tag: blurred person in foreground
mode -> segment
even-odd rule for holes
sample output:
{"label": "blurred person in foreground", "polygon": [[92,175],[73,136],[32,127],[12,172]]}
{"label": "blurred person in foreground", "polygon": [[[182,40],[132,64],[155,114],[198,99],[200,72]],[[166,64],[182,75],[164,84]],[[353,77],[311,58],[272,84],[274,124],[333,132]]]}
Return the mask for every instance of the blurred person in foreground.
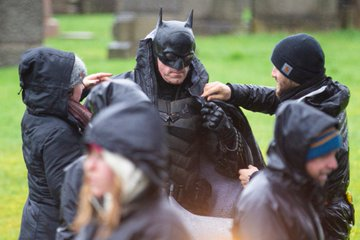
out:
{"label": "blurred person in foreground", "polygon": [[[114,104],[128,101],[133,104],[137,104],[143,102],[150,102],[150,101],[137,84],[130,80],[120,79],[103,82],[93,87],[86,99],[85,105],[91,112],[93,118],[101,111]],[[78,204],[79,194],[83,179],[83,164],[86,157],[84,154],[83,156],[65,168],[65,175],[61,193],[61,201],[60,210],[61,224],[58,228],[56,238],[58,240],[69,240],[75,238],[75,233],[72,228],[72,224],[78,208]]]}
{"label": "blurred person in foreground", "polygon": [[87,152],[83,167],[84,171],[84,178],[80,194],[79,208],[73,226],[79,233],[75,239],[115,239],[119,240],[142,239],[186,240],[190,238],[184,226],[169,204],[162,190],[163,184],[167,177],[164,138],[158,112],[150,101],[128,101],[114,104],[99,112],[91,122],[91,126],[86,129],[84,141],[86,145]]}
{"label": "blurred person in foreground", "polygon": [[172,20],[168,21],[162,21],[162,9],[160,13],[156,28],[144,39],[140,41],[136,59],[137,63],[134,70],[119,75],[114,78],[130,78],[139,85],[159,111],[163,124],[167,130],[167,143],[169,148],[170,168],[169,166],[170,180],[167,185],[167,191],[181,206],[194,214],[219,217],[232,217],[234,202],[242,188],[238,181],[238,170],[252,164],[262,169],[264,165],[261,153],[256,143],[246,118],[242,112],[230,105],[220,101],[206,101],[200,96],[209,78],[205,68],[195,54],[196,43],[192,29],[193,23],[193,14],[192,10],[186,22]]}
{"label": "blurred person in foreground", "polygon": [[341,136],[338,129],[338,120],[304,103],[291,100],[281,104],[276,113],[274,139],[270,145],[267,153],[268,157],[268,166],[257,175],[248,185],[241,194],[237,204],[233,228],[234,238],[244,240],[271,240],[286,239],[321,240],[325,239],[317,208],[323,206],[315,202],[321,202],[324,195],[323,187],[330,173],[337,168],[336,152],[342,145]]}
{"label": "blurred person in foreground", "polygon": [[99,73],[86,76],[86,67],[82,60],[73,53],[50,48],[41,47],[27,50],[22,56],[19,66],[20,85],[22,89],[22,99],[26,106],[26,109],[21,122],[22,139],[23,143],[22,147],[23,155],[28,172],[28,181],[29,193],[23,210],[21,226],[19,239],[55,239],[56,228],[59,224],[60,192],[64,175],[63,169],[78,158],[81,154],[81,136],[91,116],[90,112],[79,103],[85,88],[89,89],[98,83],[108,79],[111,74],[105,73]]}
{"label": "blurred person in foreground", "polygon": [[[321,213],[321,220],[326,239],[348,239],[351,228],[354,223],[354,209],[351,194],[347,191],[350,179],[349,166],[349,156],[348,133],[346,111],[350,96],[349,89],[345,86],[325,74],[325,57],[322,49],[318,41],[308,34],[301,33],[289,36],[281,40],[275,47],[271,56],[271,60],[274,65],[272,72],[272,76],[276,82],[276,88],[271,88],[253,85],[212,83],[206,85],[202,96],[209,100],[220,99],[252,111],[270,114],[274,114],[280,103],[291,99],[303,102],[318,109],[331,116],[337,118],[340,126],[340,132],[343,140],[342,145],[336,156],[338,163],[338,167],[329,177],[325,185],[326,196],[324,201],[325,211]],[[245,186],[253,177],[259,169],[253,166],[239,170],[241,183]]]}

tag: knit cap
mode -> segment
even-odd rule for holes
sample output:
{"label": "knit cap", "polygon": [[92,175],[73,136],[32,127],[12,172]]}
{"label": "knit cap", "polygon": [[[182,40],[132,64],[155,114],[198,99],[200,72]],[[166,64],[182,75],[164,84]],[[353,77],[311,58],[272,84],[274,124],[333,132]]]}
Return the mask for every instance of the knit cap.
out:
{"label": "knit cap", "polygon": [[280,41],[275,47],[271,56],[271,60],[274,65],[284,76],[300,85],[311,82],[320,82],[325,76],[325,57],[322,49],[319,43],[312,36],[302,33],[300,34],[292,35]]}
{"label": "knit cap", "polygon": [[314,138],[311,142],[310,147],[307,155],[306,160],[309,161],[313,159],[327,154],[331,152],[340,148],[342,143],[342,139],[340,135],[338,130],[334,127],[332,127],[320,133],[316,138]]}
{"label": "knit cap", "polygon": [[86,67],[84,63],[79,57],[75,55],[75,59],[73,68],[70,79],[70,88],[72,88],[76,85],[82,82],[83,78],[87,75],[87,71]]}

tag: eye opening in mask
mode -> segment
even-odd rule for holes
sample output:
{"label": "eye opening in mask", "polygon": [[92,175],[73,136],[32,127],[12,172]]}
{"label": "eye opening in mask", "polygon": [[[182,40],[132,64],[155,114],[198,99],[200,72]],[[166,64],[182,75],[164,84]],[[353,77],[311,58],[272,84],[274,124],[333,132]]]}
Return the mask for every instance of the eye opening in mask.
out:
{"label": "eye opening in mask", "polygon": [[194,54],[192,53],[188,53],[188,54],[184,56],[180,56],[175,54],[172,52],[165,52],[163,55],[164,60],[167,62],[176,62],[179,58],[180,60],[181,58],[185,65],[189,65],[194,56]]}
{"label": "eye opening in mask", "polygon": [[168,61],[176,61],[179,57],[173,53],[171,52],[168,52],[164,53],[164,58]]}
{"label": "eye opening in mask", "polygon": [[194,56],[194,54],[192,53],[190,53],[185,56],[183,58],[184,63],[190,63]]}

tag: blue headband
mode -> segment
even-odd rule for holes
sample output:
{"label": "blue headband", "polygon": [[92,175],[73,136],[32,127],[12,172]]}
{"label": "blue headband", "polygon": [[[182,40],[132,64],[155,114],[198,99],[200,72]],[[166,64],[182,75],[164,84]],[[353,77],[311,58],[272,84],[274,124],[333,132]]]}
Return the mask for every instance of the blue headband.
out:
{"label": "blue headband", "polygon": [[335,128],[331,128],[331,129],[323,133],[319,136],[314,139],[311,144],[307,155],[306,160],[309,160],[325,155],[330,152],[336,150],[340,148],[342,144],[342,139],[338,132]]}

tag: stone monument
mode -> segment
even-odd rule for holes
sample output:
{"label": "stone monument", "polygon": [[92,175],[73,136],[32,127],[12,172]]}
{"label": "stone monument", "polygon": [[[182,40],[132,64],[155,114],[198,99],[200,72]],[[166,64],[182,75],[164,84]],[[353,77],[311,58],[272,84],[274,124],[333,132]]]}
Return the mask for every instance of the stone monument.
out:
{"label": "stone monument", "polygon": [[13,65],[18,64],[21,55],[26,49],[38,46],[42,44],[43,36],[43,0],[16,0],[18,1],[10,0],[0,0],[0,9],[2,9],[0,16],[0,66]]}
{"label": "stone monument", "polygon": [[52,0],[43,0],[44,18],[44,37],[52,37],[58,35],[59,31],[59,26],[58,22],[54,17],[53,19]]}
{"label": "stone monument", "polygon": [[53,9],[54,13],[66,14],[83,13],[110,13],[114,12],[116,0],[55,0],[57,1],[53,1]]}
{"label": "stone monument", "polygon": [[114,41],[109,44],[109,58],[124,57],[130,57],[135,55],[139,40],[145,37],[156,25],[160,7],[163,8],[163,20],[169,20],[174,19],[182,21],[186,20],[191,10],[194,9],[194,23],[193,30],[196,35],[203,34],[212,34],[229,33],[237,31],[240,27],[241,13],[241,4],[242,0],[195,0],[197,1],[189,0],[117,0],[117,14],[114,21],[113,28],[113,35]]}
{"label": "stone monument", "polygon": [[316,30],[336,28],[339,26],[338,13],[338,0],[304,0],[300,1],[296,0],[253,0],[252,4],[253,20],[252,26],[254,31],[260,31],[267,30],[265,31],[283,30],[287,31],[310,30]]}

